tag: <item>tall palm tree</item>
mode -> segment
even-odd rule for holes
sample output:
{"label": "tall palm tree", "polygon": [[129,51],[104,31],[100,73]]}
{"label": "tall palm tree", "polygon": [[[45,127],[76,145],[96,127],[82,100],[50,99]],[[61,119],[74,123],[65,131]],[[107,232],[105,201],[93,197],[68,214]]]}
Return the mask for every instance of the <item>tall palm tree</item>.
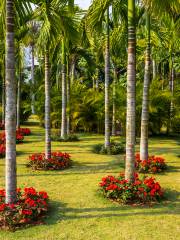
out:
{"label": "tall palm tree", "polygon": [[5,118],[6,140],[6,203],[12,203],[16,201],[16,92],[15,69],[15,60],[14,29],[14,15],[15,17],[14,8],[14,0],[6,0],[6,75],[5,79],[6,87],[6,113]]}
{"label": "tall palm tree", "polygon": [[150,47],[150,16],[148,12],[146,18],[147,37],[147,44],[145,60],[145,71],[144,76],[143,95],[142,107],[141,122],[141,130],[140,149],[140,159],[143,160],[147,160],[148,158],[148,133],[149,115],[149,95],[150,77],[151,64]]}
{"label": "tall palm tree", "polygon": [[134,181],[135,161],[135,126],[136,98],[135,92],[136,88],[136,52],[135,54],[136,48],[136,42],[135,21],[135,0],[128,0],[128,50],[127,81],[127,106],[126,127],[126,160],[125,173],[125,177],[128,181],[132,182]]}
{"label": "tall palm tree", "polygon": [[110,125],[109,106],[109,90],[110,72],[110,41],[109,24],[109,7],[107,8],[106,17],[106,39],[105,56],[105,148],[109,148],[110,146]]}
{"label": "tall palm tree", "polygon": [[67,93],[66,88],[67,90],[66,79],[66,57],[65,44],[65,40],[63,36],[62,41],[62,112],[61,129],[61,138],[65,139],[67,136]]}

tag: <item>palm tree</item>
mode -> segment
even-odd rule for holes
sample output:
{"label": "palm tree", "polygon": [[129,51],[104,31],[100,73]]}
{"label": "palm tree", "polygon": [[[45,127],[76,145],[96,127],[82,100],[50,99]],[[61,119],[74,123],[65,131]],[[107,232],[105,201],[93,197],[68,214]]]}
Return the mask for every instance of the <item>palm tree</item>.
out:
{"label": "palm tree", "polygon": [[110,125],[109,127],[110,122],[109,117],[110,119],[109,112],[109,89],[110,71],[110,45],[109,22],[109,7],[107,8],[106,17],[106,39],[105,56],[105,148],[109,148],[110,146]]}
{"label": "palm tree", "polygon": [[15,56],[14,33],[14,15],[15,17],[14,8],[14,0],[7,0],[6,3],[6,75],[5,79],[6,87],[6,113],[5,118],[6,140],[6,203],[12,203],[16,201],[16,92],[15,69]]}
{"label": "palm tree", "polygon": [[66,83],[66,57],[65,44],[65,40],[63,36],[62,41],[62,113],[61,130],[61,138],[65,139],[67,136],[67,111],[66,113],[67,109],[67,95],[66,86],[67,88]]}
{"label": "palm tree", "polygon": [[140,159],[143,160],[147,160],[148,158],[148,133],[149,115],[149,95],[150,77],[151,60],[150,53],[150,16],[147,12],[146,20],[147,34],[147,44],[145,60],[145,70],[144,77],[143,96],[142,106],[141,125],[141,130],[140,149]]}
{"label": "palm tree", "polygon": [[134,181],[135,161],[135,126],[136,98],[135,94],[136,86],[136,52],[135,54],[136,48],[136,42],[135,21],[135,0],[128,0],[128,50],[127,83],[127,106],[126,127],[126,160],[125,173],[125,177],[128,181],[132,182]]}

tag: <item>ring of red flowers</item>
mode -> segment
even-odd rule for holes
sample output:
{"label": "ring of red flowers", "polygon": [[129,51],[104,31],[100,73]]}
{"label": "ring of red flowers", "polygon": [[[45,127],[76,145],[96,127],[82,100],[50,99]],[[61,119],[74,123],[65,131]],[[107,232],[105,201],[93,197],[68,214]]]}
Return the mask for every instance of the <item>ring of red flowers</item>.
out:
{"label": "ring of red flowers", "polygon": [[3,228],[14,228],[23,224],[35,223],[38,221],[47,213],[48,209],[48,200],[49,198],[46,192],[43,191],[39,192],[37,191],[32,187],[28,188],[24,188],[22,191],[21,189],[17,189],[17,201],[13,204],[6,204],[5,201],[5,196],[6,194],[4,189],[0,190],[0,227]]}

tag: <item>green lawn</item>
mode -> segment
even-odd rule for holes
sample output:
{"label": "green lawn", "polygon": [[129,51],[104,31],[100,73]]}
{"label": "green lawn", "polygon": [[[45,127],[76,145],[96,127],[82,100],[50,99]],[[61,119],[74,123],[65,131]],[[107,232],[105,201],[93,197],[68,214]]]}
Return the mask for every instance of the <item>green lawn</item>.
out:
{"label": "green lawn", "polygon": [[[18,186],[22,187],[27,186],[32,186],[40,190],[44,190],[48,192],[53,207],[44,225],[35,226],[25,229],[16,231],[15,233],[0,231],[0,240],[17,240],[21,239],[26,240],[107,240],[164,240],[179,239],[180,233],[178,226],[180,223],[180,219],[178,215],[178,203],[179,205],[178,193],[180,186],[178,171],[179,164],[180,146],[177,139],[155,138],[150,140],[150,153],[161,155],[165,157],[169,167],[168,172],[158,175],[155,179],[159,180],[163,188],[167,189],[168,200],[152,207],[141,207],[121,206],[111,202],[101,197],[97,192],[98,184],[101,178],[109,174],[117,174],[123,170],[124,164],[123,156],[105,156],[93,154],[91,150],[92,145],[96,143],[103,142],[103,136],[97,135],[83,135],[80,142],[70,143],[53,143],[53,150],[58,150],[65,151],[71,154],[74,161],[74,165],[71,169],[53,172],[49,171],[32,171],[26,168],[27,159],[29,154],[44,151],[44,130],[34,125],[32,128],[33,135],[25,138],[25,143],[17,146],[18,178]],[[0,187],[4,187],[4,160],[0,160]]]}

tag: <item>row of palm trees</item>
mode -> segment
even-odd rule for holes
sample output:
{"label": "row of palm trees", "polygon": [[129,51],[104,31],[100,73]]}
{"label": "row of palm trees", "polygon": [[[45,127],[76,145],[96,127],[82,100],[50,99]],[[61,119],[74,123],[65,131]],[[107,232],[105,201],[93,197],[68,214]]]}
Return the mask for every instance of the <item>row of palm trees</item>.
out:
{"label": "row of palm trees", "polygon": [[[61,62],[62,100],[61,138],[66,138],[70,125],[69,123],[70,119],[67,115],[67,107],[70,96],[69,77],[69,53],[71,44],[77,46],[77,42],[81,42],[79,35],[83,34],[85,28],[87,36],[86,42],[91,42],[93,38],[100,38],[94,31],[104,35],[105,41],[105,119],[105,146],[107,149],[110,145],[109,91],[110,75],[110,66],[112,62],[116,71],[116,62],[118,57],[115,58],[111,57],[113,46],[111,46],[111,28],[116,30],[120,28],[121,39],[125,39],[128,34],[128,42],[127,83],[127,106],[126,129],[126,164],[125,177],[130,181],[134,181],[135,142],[136,120],[136,23],[135,13],[140,3],[136,4],[136,0],[128,0],[128,6],[124,0],[105,0],[107,1],[94,0],[86,16],[82,19],[81,24],[82,29],[78,32],[79,21],[78,14],[79,10],[74,6],[73,1],[25,1],[5,0],[6,12],[6,74],[6,78],[5,82],[6,88],[6,112],[5,116],[6,130],[6,189],[7,193],[6,198],[7,203],[15,202],[16,198],[16,114],[16,92],[15,69],[15,30],[14,26],[18,18],[24,17],[26,23],[29,20],[28,15],[39,24],[37,40],[31,42],[34,56],[34,46],[44,58],[45,94],[45,154],[48,159],[51,155],[51,120],[50,116],[51,96],[50,92],[51,88],[50,75],[52,53],[56,54],[60,56]],[[142,110],[141,127],[141,141],[140,148],[141,158],[145,160],[148,156],[148,109],[150,77],[150,65],[151,61],[150,52],[150,13],[159,11],[158,5],[158,1],[144,1],[140,2],[143,4],[143,10],[146,14],[147,30],[146,29],[147,40],[144,81]],[[177,12],[177,1],[173,0],[172,6],[168,0],[166,2],[166,9],[170,9],[169,14]],[[75,53],[72,59],[72,81],[74,81],[74,73]],[[25,16],[19,10],[19,15],[16,14],[18,9],[26,9]],[[125,31],[126,27],[122,28],[124,21],[126,26],[128,21],[128,32]],[[32,11],[30,3],[35,3],[36,8]],[[110,16],[110,11],[113,15],[114,23],[112,23]],[[114,86],[116,87],[116,72],[115,70]],[[114,30],[115,39],[118,39],[118,35]],[[32,79],[34,78],[33,73],[34,70],[32,65]],[[95,86],[98,90],[98,78]],[[67,88],[68,90],[68,99],[67,96]],[[122,51],[126,51],[125,47]],[[114,104],[114,112],[116,107]],[[99,48],[102,47],[100,43]]]}

